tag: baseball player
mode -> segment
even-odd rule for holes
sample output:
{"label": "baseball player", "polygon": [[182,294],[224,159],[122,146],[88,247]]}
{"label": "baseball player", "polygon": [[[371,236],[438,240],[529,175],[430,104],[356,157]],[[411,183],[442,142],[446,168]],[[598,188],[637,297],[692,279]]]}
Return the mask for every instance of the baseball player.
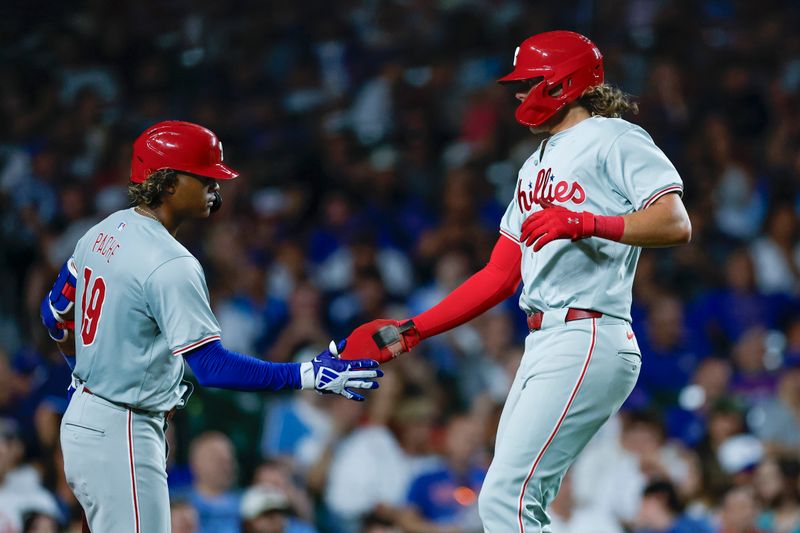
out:
{"label": "baseball player", "polygon": [[513,71],[498,81],[516,86],[516,121],[546,136],[519,171],[515,193],[500,223],[499,237],[487,265],[431,309],[406,321],[376,320],[351,332],[343,358],[359,352],[383,362],[412,348],[423,339],[461,325],[514,294],[521,279],[524,284],[519,304],[527,315],[529,331],[523,357],[499,421],[494,458],[479,497],[479,510],[487,533],[534,533],[550,531],[547,507],[556,494],[566,470],[603,423],[618,410],[635,385],[641,365],[641,354],[630,325],[631,288],[641,247],[679,245],[690,241],[691,225],[681,200],[682,180],[672,164],[643,129],[617,117],[634,106],[623,93],[605,84],[601,51],[586,37],[566,30],[538,34],[524,41],[515,51]]}
{"label": "baseball player", "polygon": [[[182,379],[186,360],[201,385],[239,390],[313,389],[363,401],[355,389],[373,389],[382,373],[374,360],[340,361],[335,344],[308,363],[273,364],[227,350],[221,343],[221,330],[210,308],[208,292],[200,263],[173,237],[183,221],[206,217],[220,206],[219,181],[236,178],[238,174],[223,164],[222,145],[213,132],[189,122],[167,121],[148,128],[134,143],[129,192],[135,207],[113,213],[91,229],[78,241],[72,258],[64,265],[54,286],[41,305],[42,318],[52,337],[63,346],[74,327],[75,347],[73,378],[75,389],[60,428],[66,478],[84,510],[91,531],[165,532],[170,530],[169,498],[167,486],[165,427],[175,409],[185,405],[192,388]],[[68,321],[74,302],[74,324]]]}

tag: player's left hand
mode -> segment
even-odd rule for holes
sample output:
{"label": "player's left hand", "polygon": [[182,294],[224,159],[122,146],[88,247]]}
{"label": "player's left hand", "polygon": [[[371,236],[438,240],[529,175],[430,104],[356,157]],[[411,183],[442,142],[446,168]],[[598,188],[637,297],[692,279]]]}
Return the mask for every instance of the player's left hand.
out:
{"label": "player's left hand", "polygon": [[571,211],[561,206],[553,206],[544,208],[528,217],[522,224],[520,242],[524,242],[528,246],[533,245],[533,251],[537,252],[548,243],[557,239],[570,239],[574,241],[589,237],[594,236],[595,222],[595,215],[589,212],[577,212]]}
{"label": "player's left hand", "polygon": [[362,401],[366,398],[352,389],[375,389],[379,387],[379,383],[375,380],[383,376],[383,372],[377,369],[379,362],[369,359],[357,359],[346,361],[338,358],[340,352],[344,349],[346,341],[341,341],[338,346],[332,340],[329,349],[321,353],[311,361],[301,364],[302,389],[313,389],[322,394],[338,394],[352,400]]}

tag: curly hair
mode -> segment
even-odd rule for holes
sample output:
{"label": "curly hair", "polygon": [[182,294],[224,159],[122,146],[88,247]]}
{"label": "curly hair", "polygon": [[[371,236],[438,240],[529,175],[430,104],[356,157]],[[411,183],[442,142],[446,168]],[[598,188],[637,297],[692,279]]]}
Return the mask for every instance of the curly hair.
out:
{"label": "curly hair", "polygon": [[148,207],[153,208],[160,206],[163,201],[163,195],[166,189],[174,186],[177,182],[177,173],[171,169],[162,169],[154,172],[142,183],[136,183],[130,182],[128,185],[128,195],[132,206],[143,204]]}
{"label": "curly hair", "polygon": [[606,84],[603,84],[598,86],[592,87],[586,90],[578,100],[578,103],[585,108],[594,116],[601,116],[611,118],[616,118],[620,117],[627,112],[638,113],[638,105],[632,101],[632,96],[616,88]]}

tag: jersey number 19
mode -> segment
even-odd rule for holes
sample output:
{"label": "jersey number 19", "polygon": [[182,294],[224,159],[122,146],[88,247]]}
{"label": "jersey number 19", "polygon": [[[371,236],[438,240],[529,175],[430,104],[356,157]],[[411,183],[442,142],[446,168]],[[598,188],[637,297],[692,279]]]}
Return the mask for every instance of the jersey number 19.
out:
{"label": "jersey number 19", "polygon": [[[90,345],[94,342],[99,323],[106,290],[105,280],[100,276],[96,277],[90,289],[90,282],[92,271],[89,267],[85,267],[83,272],[84,288],[81,304],[82,315],[81,328],[81,336],[84,346]],[[87,306],[87,294],[89,294],[88,301]]]}

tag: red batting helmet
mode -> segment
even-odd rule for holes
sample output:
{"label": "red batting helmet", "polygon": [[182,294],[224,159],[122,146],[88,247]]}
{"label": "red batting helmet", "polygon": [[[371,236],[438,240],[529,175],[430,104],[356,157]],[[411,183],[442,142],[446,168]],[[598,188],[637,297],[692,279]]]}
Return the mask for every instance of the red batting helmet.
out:
{"label": "red batting helmet", "polygon": [[552,31],[535,35],[525,40],[515,51],[514,70],[497,81],[501,83],[521,82],[538,78],[542,80],[533,86],[529,94],[516,111],[515,117],[518,122],[527,126],[540,126],[570,102],[577,100],[587,88],[601,85],[604,80],[604,75],[602,55],[594,43],[582,35],[569,31]]}
{"label": "red batting helmet", "polygon": [[213,132],[197,124],[180,121],[163,121],[152,126],[143,132],[134,142],[130,181],[142,184],[153,172],[163,169],[169,169],[219,180],[235,179],[239,174],[222,163],[223,159],[222,144]]}

